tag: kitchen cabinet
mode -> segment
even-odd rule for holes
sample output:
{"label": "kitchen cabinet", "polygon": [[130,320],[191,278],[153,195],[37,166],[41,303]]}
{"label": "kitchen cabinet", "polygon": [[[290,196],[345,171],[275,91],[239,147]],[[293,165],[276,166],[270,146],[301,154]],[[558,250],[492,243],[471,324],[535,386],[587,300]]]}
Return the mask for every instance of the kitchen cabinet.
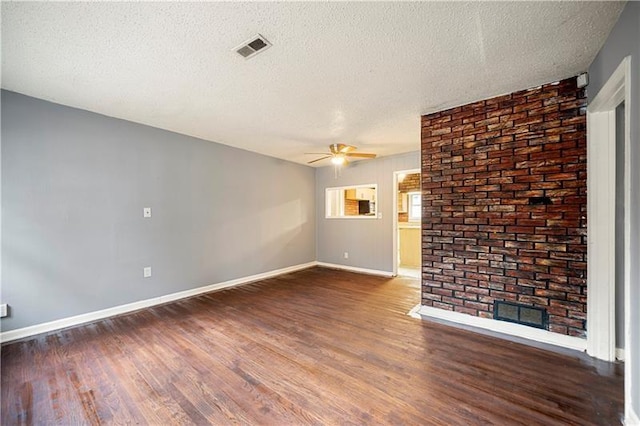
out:
{"label": "kitchen cabinet", "polygon": [[399,230],[400,262],[400,266],[410,266],[415,267],[421,265],[421,246],[420,239],[421,231],[419,227],[401,227]]}
{"label": "kitchen cabinet", "polygon": [[351,200],[362,200],[375,201],[375,189],[366,187],[360,187],[349,189],[345,191],[345,198]]}

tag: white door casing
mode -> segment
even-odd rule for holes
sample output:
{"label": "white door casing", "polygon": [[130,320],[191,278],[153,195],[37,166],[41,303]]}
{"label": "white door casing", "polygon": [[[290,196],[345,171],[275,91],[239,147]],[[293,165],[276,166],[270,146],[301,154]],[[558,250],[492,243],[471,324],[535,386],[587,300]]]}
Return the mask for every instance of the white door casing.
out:
{"label": "white door casing", "polygon": [[[638,354],[632,354],[630,318],[632,307],[630,297],[631,276],[630,261],[631,213],[629,200],[631,195],[630,160],[630,142],[631,56],[626,56],[589,105],[587,111],[587,208],[588,212],[587,241],[587,351],[589,355],[608,361],[615,361],[615,255],[624,256],[624,272],[625,306],[624,331],[626,344],[625,357],[628,361]],[[624,119],[624,217],[624,252],[615,254],[616,133],[616,107],[624,101],[626,105]],[[627,361],[625,368],[625,387],[626,417],[629,418],[629,403],[631,396],[631,365]]]}
{"label": "white door casing", "polygon": [[411,169],[407,170],[394,171],[393,175],[393,195],[392,199],[393,205],[393,218],[392,223],[393,229],[392,233],[393,239],[393,272],[396,276],[398,272],[398,249],[399,251],[398,237],[399,233],[398,228],[398,195],[399,175],[403,174],[406,175],[410,174],[421,173],[421,169]]}

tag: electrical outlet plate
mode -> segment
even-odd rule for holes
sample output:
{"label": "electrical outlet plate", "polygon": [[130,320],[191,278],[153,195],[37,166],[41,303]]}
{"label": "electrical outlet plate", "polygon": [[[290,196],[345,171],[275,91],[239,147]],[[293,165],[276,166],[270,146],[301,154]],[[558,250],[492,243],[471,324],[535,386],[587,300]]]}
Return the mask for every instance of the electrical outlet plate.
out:
{"label": "electrical outlet plate", "polygon": [[349,254],[348,252],[344,252],[344,259],[348,259],[349,258]]}
{"label": "electrical outlet plate", "polygon": [[151,218],[152,216],[151,209],[150,207],[147,207],[143,208],[143,217],[146,218]]}
{"label": "electrical outlet plate", "polygon": [[151,267],[144,267],[143,270],[143,277],[146,278],[151,277],[152,273],[151,271]]}
{"label": "electrical outlet plate", "polygon": [[0,317],[6,317],[7,315],[7,304],[0,304]]}

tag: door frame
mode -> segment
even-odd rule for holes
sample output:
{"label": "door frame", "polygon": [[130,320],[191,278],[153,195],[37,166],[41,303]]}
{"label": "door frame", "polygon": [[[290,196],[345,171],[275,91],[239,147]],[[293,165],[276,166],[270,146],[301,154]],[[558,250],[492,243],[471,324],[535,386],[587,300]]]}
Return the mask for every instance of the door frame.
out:
{"label": "door frame", "polygon": [[402,174],[408,175],[409,174],[422,173],[420,168],[413,169],[394,171],[393,176],[393,195],[392,199],[393,205],[393,215],[392,224],[393,228],[392,232],[393,248],[392,252],[393,256],[393,268],[392,270],[394,275],[398,275],[398,268],[399,264],[398,259],[399,251],[398,242],[398,188],[399,182],[398,177]]}
{"label": "door frame", "polygon": [[[631,56],[626,56],[587,108],[587,244],[587,286],[588,290],[587,305],[587,351],[589,355],[608,361],[614,361],[616,356],[615,339],[615,207],[616,135],[616,107],[625,101],[624,156],[624,194],[625,198],[624,215],[624,262],[625,316],[624,320],[625,350],[625,359],[632,360],[636,354],[632,354],[632,337],[630,331],[631,310],[630,289],[631,285],[630,250],[631,222],[631,180],[630,175],[631,161],[630,118],[631,106]],[[625,362],[625,392],[626,410],[629,410],[632,362]]]}

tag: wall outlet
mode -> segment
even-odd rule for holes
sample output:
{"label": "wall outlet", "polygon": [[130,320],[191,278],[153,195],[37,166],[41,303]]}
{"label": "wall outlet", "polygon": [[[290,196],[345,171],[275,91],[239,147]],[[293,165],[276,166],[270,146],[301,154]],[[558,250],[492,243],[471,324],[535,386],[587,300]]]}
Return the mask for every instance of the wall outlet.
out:
{"label": "wall outlet", "polygon": [[349,254],[348,252],[344,252],[344,259],[348,259],[349,258]]}
{"label": "wall outlet", "polygon": [[7,315],[7,304],[0,304],[0,317],[6,317]]}
{"label": "wall outlet", "polygon": [[150,266],[148,267],[144,267],[143,270],[143,277],[146,278],[151,277],[152,275],[151,267]]}
{"label": "wall outlet", "polygon": [[146,218],[151,218],[152,216],[151,209],[150,207],[147,207],[143,208],[143,217]]}

